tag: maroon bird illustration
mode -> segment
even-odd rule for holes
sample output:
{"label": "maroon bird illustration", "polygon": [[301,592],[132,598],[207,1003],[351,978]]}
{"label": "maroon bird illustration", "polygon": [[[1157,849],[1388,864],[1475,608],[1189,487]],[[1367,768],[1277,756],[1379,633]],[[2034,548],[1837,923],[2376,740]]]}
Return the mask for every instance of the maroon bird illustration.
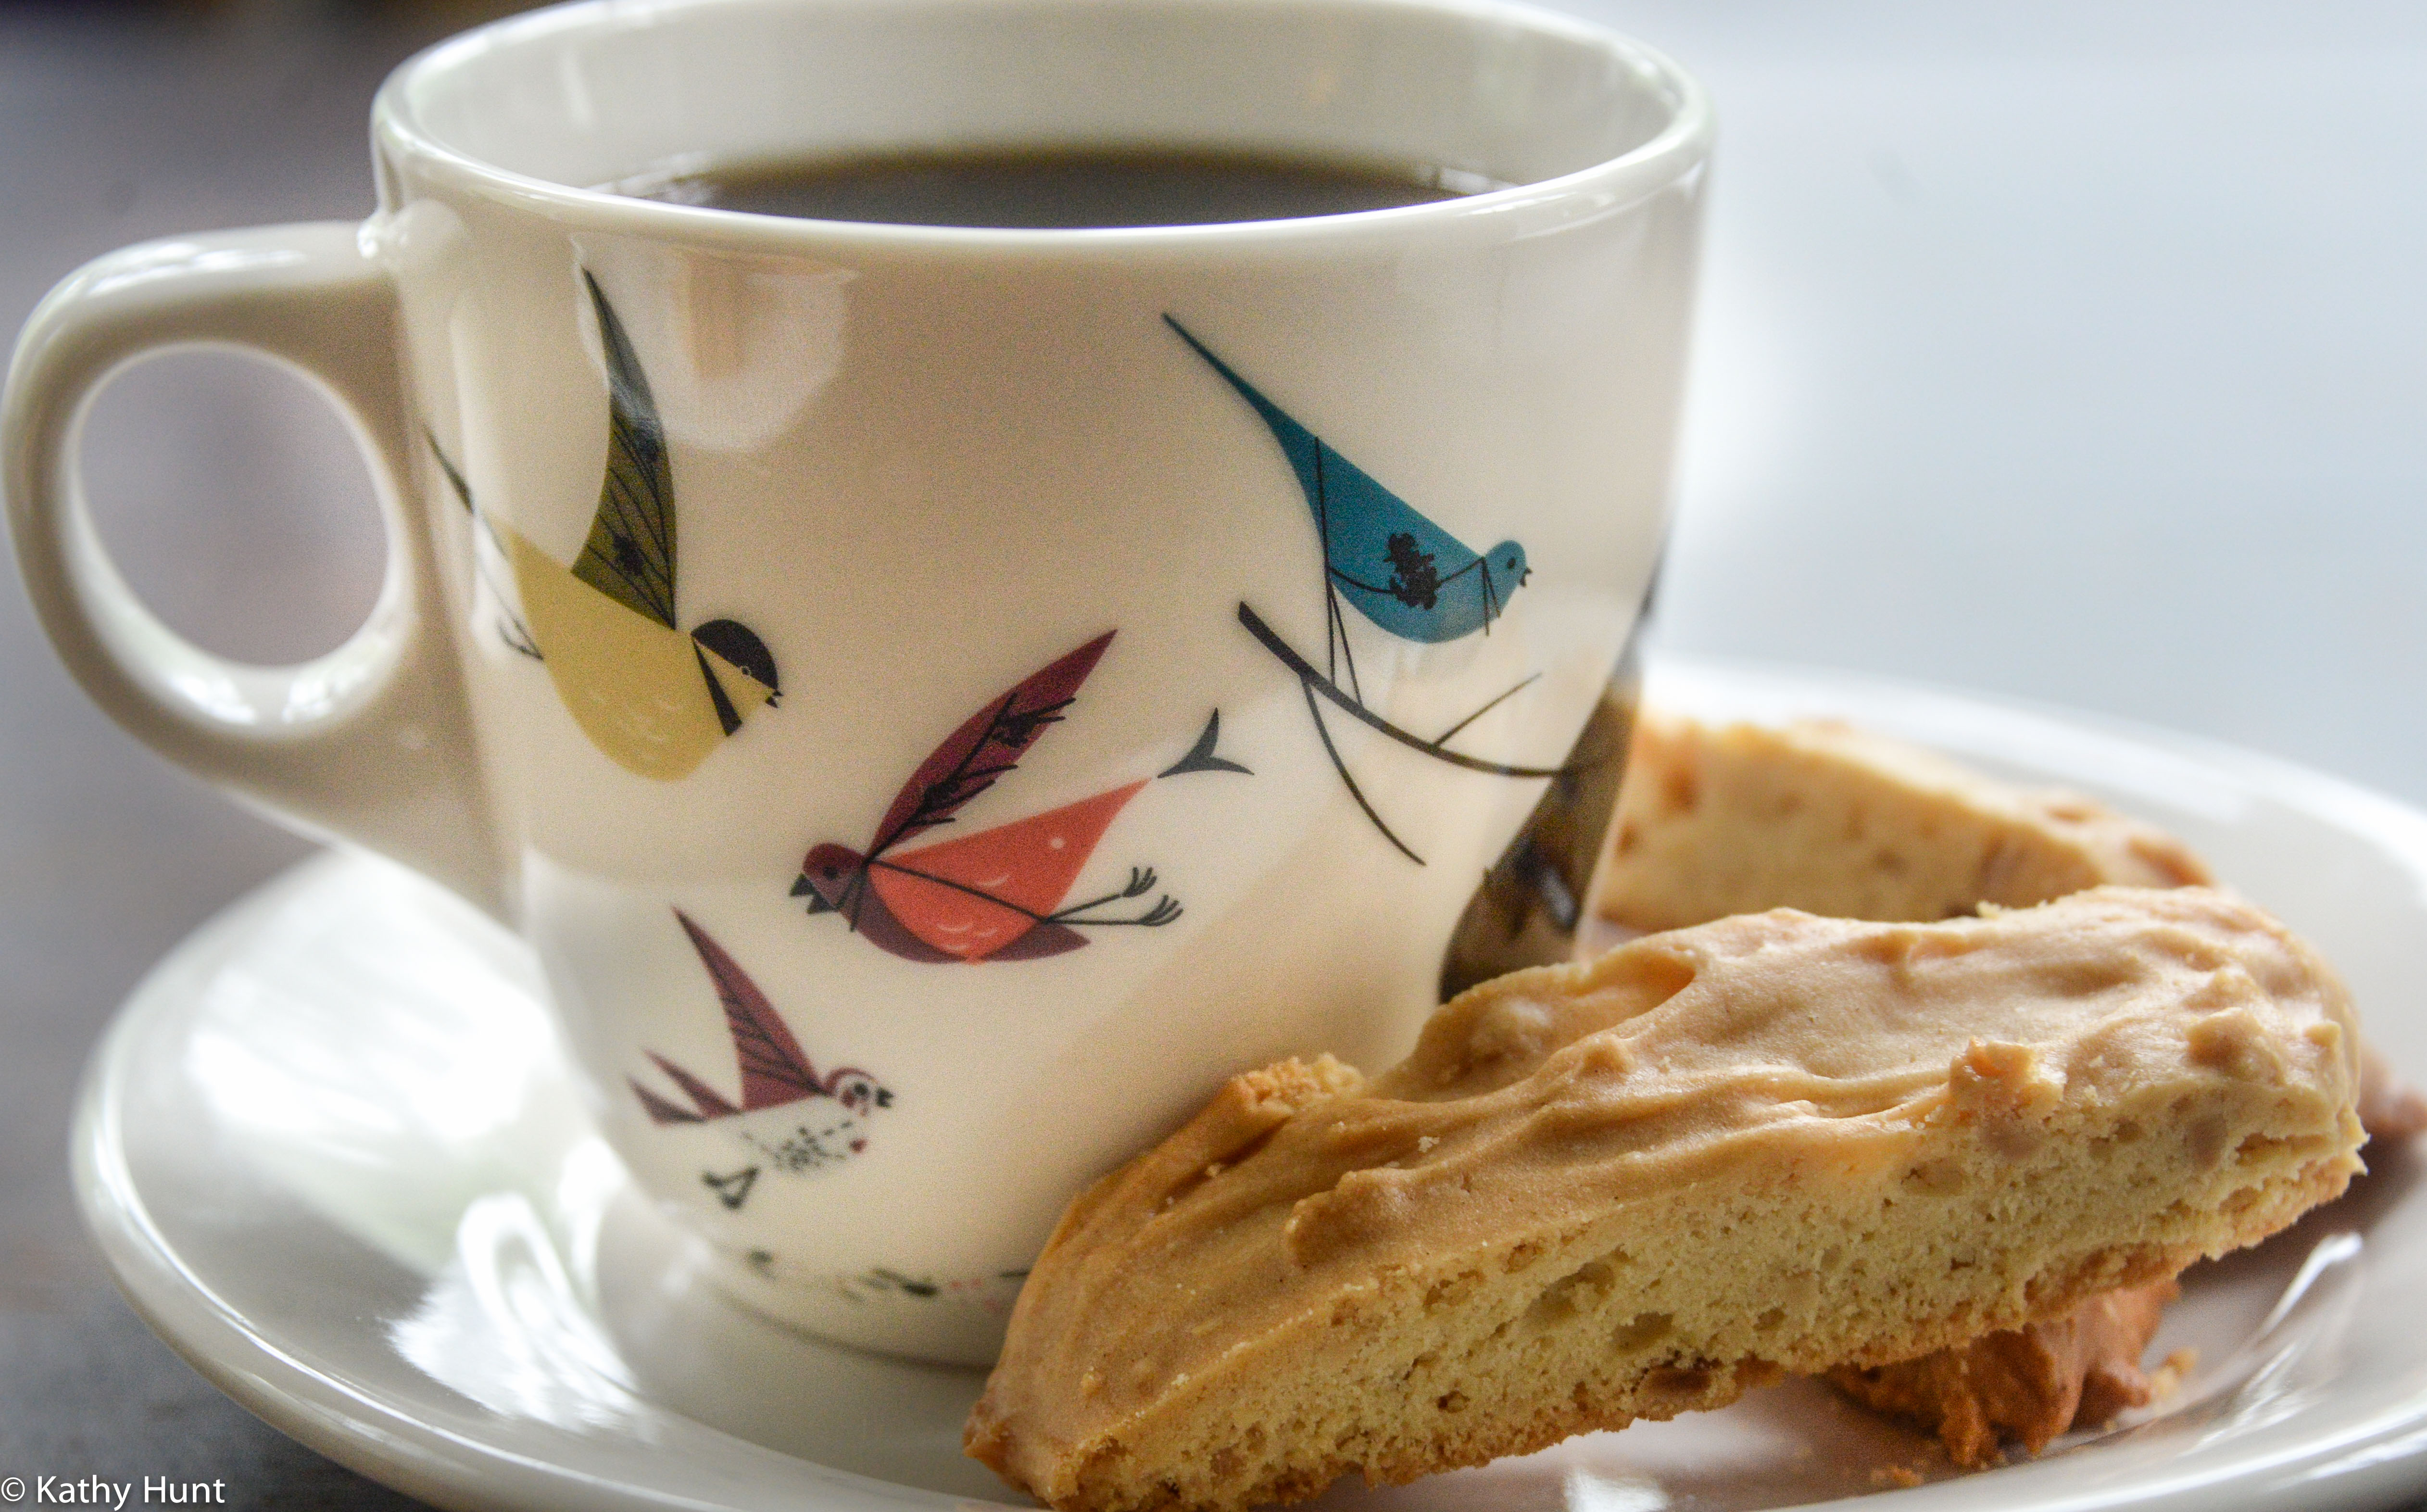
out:
{"label": "maroon bird illustration", "polygon": [[[676,917],[715,984],[740,1071],[740,1101],[730,1100],[706,1081],[656,1051],[646,1052],[650,1061],[690,1101],[686,1108],[632,1079],[628,1082],[653,1123],[661,1126],[740,1120],[733,1132],[779,1169],[798,1173],[834,1164],[865,1151],[869,1118],[893,1102],[892,1094],[865,1070],[844,1066],[822,1077],[766,997],[728,953],[693,920],[676,909]],[[756,1165],[729,1176],[702,1176],[729,1208],[740,1209],[758,1173]],[[789,1110],[779,1117],[752,1116],[776,1109]]]}
{"label": "maroon bird illustration", "polygon": [[[973,714],[929,755],[897,794],[865,852],[829,841],[810,850],[791,895],[809,898],[809,914],[839,913],[850,928],[896,956],[921,963],[1027,960],[1060,954],[1087,944],[1083,927],[1159,927],[1181,917],[1181,905],[1165,894],[1134,916],[1116,917],[1099,911],[1154,890],[1154,870],[1133,867],[1123,887],[1068,907],[1063,902],[1116,815],[1148,783],[1141,778],[1073,804],[955,838],[904,846],[927,831],[955,822],[959,810],[1011,772],[1049,727],[1062,720],[1116,632],[1108,631],[1039,670]],[[1216,710],[1190,754],[1158,776],[1210,771],[1247,772],[1213,753],[1220,716]]]}

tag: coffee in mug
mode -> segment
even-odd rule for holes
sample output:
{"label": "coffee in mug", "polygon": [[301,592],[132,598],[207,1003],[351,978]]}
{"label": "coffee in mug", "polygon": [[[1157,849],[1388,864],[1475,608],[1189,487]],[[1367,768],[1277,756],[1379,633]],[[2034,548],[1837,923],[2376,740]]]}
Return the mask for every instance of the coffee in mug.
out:
{"label": "coffee in mug", "polygon": [[663,173],[607,187],[612,190],[673,203],[757,214],[907,225],[1042,229],[1129,228],[1306,219],[1423,203],[1499,187],[1435,167],[1222,152],[1075,147],[1070,148],[878,154]]}

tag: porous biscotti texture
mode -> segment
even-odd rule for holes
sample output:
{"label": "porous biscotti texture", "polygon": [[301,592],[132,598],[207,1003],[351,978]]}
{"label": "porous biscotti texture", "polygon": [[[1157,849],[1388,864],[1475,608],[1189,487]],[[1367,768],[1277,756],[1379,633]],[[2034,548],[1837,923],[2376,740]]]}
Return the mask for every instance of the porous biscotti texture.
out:
{"label": "porous biscotti texture", "polygon": [[2024,912],[1928,924],[1865,923],[1779,911],[1644,938],[1588,965],[1522,971],[1466,993],[1434,1016],[1410,1059],[1369,1083],[1335,1062],[1286,1063],[1232,1081],[1196,1119],[1072,1204],[1021,1293],[1002,1358],[967,1427],[967,1449],[1021,1488],[1062,1509],[1236,1508],[1308,1496],[1349,1470],[1386,1483],[1541,1447],[1575,1432],[1722,1405],[1778,1373],[1883,1364],[2072,1310],[2093,1293],[2168,1278],[2191,1260],[2255,1242],[2340,1190],[2356,1168],[2355,1037],[2346,993],[2310,951],[2254,907],[2208,889],[2102,888]]}
{"label": "porous biscotti texture", "polygon": [[1902,1363],[1864,1368],[1841,1367],[1827,1374],[1831,1384],[1876,1410],[1913,1419],[1935,1433],[1957,1464],[1975,1470],[2001,1463],[2003,1440],[2011,1437],[2034,1455],[2069,1428],[2104,1426],[2125,1410],[2146,1406],[2158,1395],[2158,1382],[2142,1369],[2142,1358],[2178,1287],[2170,1280],[2100,1293],[2061,1318],[1989,1334],[1962,1348],[1943,1350]]}
{"label": "porous biscotti texture", "polygon": [[1647,710],[1636,727],[1609,846],[1596,886],[1596,907],[1613,922],[1646,932],[1686,927],[1742,912],[1786,906],[1834,918],[1924,921],[1973,913],[1981,902],[2023,908],[2106,883],[2157,887],[2208,883],[2211,875],[2195,855],[2164,832],[2069,792],[2024,789],[1993,781],[1930,752],[1829,723],[1716,727]]}
{"label": "porous biscotti texture", "polygon": [[[1604,915],[1637,928],[1677,928],[1782,906],[1870,919],[1921,921],[1973,913],[1984,902],[2021,907],[2103,884],[2174,886],[2208,882],[2207,867],[2175,837],[2071,793],[2001,784],[1928,751],[1834,723],[1721,727],[1647,711],[1635,740],[1599,895]],[[1830,1373],[1831,1383],[1875,1408],[1909,1418],[1935,1432],[1957,1463],[1978,1468],[1997,1462],[2001,1434],[2035,1452],[2079,1419],[2085,1427],[2104,1423],[2147,1385],[2139,1359],[2163,1311],[2163,1284],[2089,1299],[2072,1314],[1982,1337],[1899,1365]],[[2366,1128],[2419,1104],[2364,1061],[2360,1113]]]}
{"label": "porous biscotti texture", "polygon": [[[1785,905],[1851,918],[1919,921],[1974,913],[1981,903],[2026,906],[2102,884],[2176,886],[2208,882],[2207,866],[2175,837],[2072,793],[2005,785],[1922,749],[1834,723],[1721,727],[1647,710],[1633,746],[1599,898],[1605,917],[1639,928],[1676,928]],[[2130,1297],[2091,1299],[2077,1315],[1989,1335],[1858,1383],[1851,1372],[1830,1377],[1861,1400],[1931,1425],[1960,1464],[1994,1463],[1999,1429],[2036,1452],[2053,1434],[2107,1422],[2120,1384],[2141,1378],[2139,1357],[2163,1308],[2149,1290]],[[2372,1141],[2406,1140],[2427,1127],[2427,1103],[2364,1046],[2358,1115]],[[2136,1338],[2118,1319],[2147,1320]]]}

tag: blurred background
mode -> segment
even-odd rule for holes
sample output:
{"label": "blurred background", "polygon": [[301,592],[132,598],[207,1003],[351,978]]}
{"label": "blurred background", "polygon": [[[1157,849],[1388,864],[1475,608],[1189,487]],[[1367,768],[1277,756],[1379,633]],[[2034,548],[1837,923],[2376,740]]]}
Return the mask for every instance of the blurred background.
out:
{"label": "blurred background", "polygon": [[[2427,7],[2337,0],[2289,6],[2162,0],[1563,0],[1672,53],[1712,86],[1721,119],[1700,333],[1658,643],[1670,650],[1853,668],[2136,719],[2265,749],[2427,804]],[[65,1131],[80,1065],[109,1014],[151,963],[218,908],[306,853],[123,738],[73,690],[41,640],[12,578],[0,588],[0,1472],[225,1478],[235,1506],[409,1505],[256,1424],[157,1344],[116,1297],[77,1224],[65,1179]],[[367,213],[366,108],[380,76],[427,41],[516,7],[464,1],[233,0],[167,4],[0,1],[0,332],[12,333],[53,281],[113,246],[173,232]],[[339,424],[295,381],[241,358],[185,352],[131,372],[99,404],[85,460],[104,530],[127,576],[172,625],[215,651],[287,661],[334,645],[369,606],[382,562],[369,493]]]}

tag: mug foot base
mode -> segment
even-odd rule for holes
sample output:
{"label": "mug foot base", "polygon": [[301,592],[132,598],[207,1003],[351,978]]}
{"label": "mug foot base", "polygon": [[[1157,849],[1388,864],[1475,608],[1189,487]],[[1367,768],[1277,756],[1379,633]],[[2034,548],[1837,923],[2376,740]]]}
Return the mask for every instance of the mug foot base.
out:
{"label": "mug foot base", "polygon": [[1024,1269],[963,1276],[875,1266],[855,1272],[792,1270],[766,1249],[747,1249],[735,1253],[718,1251],[709,1260],[702,1277],[727,1298],[772,1321],[824,1340],[899,1358],[930,1364],[988,1368],[1000,1355],[1011,1308],[1026,1274]]}

